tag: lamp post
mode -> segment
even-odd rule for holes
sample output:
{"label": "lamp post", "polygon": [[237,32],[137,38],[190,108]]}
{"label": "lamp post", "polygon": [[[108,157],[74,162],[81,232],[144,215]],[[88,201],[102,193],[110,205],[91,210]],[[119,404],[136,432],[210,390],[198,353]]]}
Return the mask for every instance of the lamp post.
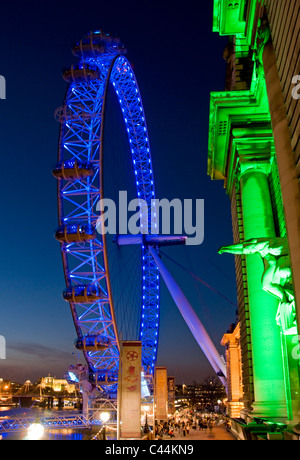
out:
{"label": "lamp post", "polygon": [[146,413],[145,421],[144,430],[144,434],[148,434],[150,431],[148,423],[147,414],[149,410],[149,406],[145,406],[144,408]]}
{"label": "lamp post", "polygon": [[42,437],[44,433],[44,428],[42,424],[40,423],[39,419],[36,419],[34,423],[33,423],[29,426],[27,431],[29,440],[40,440]]}
{"label": "lamp post", "polygon": [[106,440],[106,425],[105,425],[108,421],[110,417],[110,414],[107,412],[103,412],[100,414],[100,418],[103,424],[103,440]]}

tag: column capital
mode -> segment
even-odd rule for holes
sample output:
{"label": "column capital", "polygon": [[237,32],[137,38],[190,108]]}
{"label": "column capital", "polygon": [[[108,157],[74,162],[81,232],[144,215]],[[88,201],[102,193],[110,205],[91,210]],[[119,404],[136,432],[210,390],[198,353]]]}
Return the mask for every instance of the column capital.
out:
{"label": "column capital", "polygon": [[274,145],[271,128],[267,123],[267,125],[259,126],[256,125],[243,127],[236,127],[232,129],[232,144],[237,160],[238,169],[240,174],[244,174],[250,171],[256,172],[257,171],[269,174],[271,169],[271,159],[274,154]]}
{"label": "column capital", "polygon": [[228,348],[237,348],[239,345],[239,340],[234,334],[230,333],[225,333],[227,334],[224,334],[221,341],[221,345]]}
{"label": "column capital", "polygon": [[234,347],[234,348],[239,346],[240,334],[240,324],[238,323],[233,330],[224,334],[221,341],[221,345],[230,347]]}
{"label": "column capital", "polygon": [[239,175],[239,179],[244,175],[247,173],[254,173],[258,172],[263,173],[266,175],[269,175],[271,171],[271,166],[269,161],[268,160],[258,159],[246,159],[240,156],[239,160],[240,170]]}

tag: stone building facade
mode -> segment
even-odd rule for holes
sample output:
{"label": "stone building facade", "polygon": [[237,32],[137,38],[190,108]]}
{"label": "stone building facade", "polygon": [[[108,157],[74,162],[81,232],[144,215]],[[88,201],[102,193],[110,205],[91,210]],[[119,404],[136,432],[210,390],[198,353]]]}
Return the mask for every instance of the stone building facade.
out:
{"label": "stone building facade", "polygon": [[[228,46],[224,51],[227,67],[224,91],[211,92],[209,123],[208,172],[212,179],[224,181],[224,187],[231,201],[233,236],[233,242],[224,241],[224,245],[232,246],[227,250],[235,255],[238,300],[239,338],[242,374],[242,397],[244,408],[240,416],[248,423],[255,417],[264,417],[293,425],[299,421],[299,400],[300,390],[299,367],[299,344],[298,327],[300,315],[300,191],[299,187],[300,171],[300,51],[300,0],[214,0],[213,30],[228,37]],[[258,249],[262,242],[266,243],[263,251]],[[275,287],[283,294],[275,296]],[[272,263],[274,268],[271,281],[270,270]],[[249,241],[253,243],[249,253]]]}

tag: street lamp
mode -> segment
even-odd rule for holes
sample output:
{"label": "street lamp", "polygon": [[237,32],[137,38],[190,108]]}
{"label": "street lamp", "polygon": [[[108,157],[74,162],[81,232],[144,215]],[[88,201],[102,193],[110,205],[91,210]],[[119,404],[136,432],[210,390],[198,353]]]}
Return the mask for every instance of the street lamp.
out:
{"label": "street lamp", "polygon": [[100,414],[100,418],[103,424],[103,440],[106,440],[106,425],[105,425],[108,421],[110,417],[110,414],[107,412],[103,412]]}
{"label": "street lamp", "polygon": [[145,406],[144,409],[146,413],[145,421],[144,432],[146,434],[148,434],[150,431],[148,423],[147,416],[148,414],[147,413],[149,410],[149,406]]}
{"label": "street lamp", "polygon": [[44,429],[43,425],[38,421],[40,420],[37,420],[29,426],[27,431],[29,440],[37,440],[41,439],[44,433]]}

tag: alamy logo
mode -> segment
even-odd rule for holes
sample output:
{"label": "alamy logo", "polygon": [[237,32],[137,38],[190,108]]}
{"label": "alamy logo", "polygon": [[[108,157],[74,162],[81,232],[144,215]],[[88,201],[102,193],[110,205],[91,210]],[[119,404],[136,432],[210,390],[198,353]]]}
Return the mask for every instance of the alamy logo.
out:
{"label": "alamy logo", "polygon": [[300,99],[300,75],[295,75],[292,79],[292,84],[293,84],[297,85],[293,88],[292,92],[292,95],[293,99],[298,100]]}
{"label": "alamy logo", "polygon": [[5,76],[0,75],[0,99],[6,99],[6,81],[4,77]]}
{"label": "alamy logo", "polygon": [[97,209],[100,213],[97,223],[97,230],[99,234],[124,235],[159,235],[170,235],[172,234],[179,235],[187,234],[186,245],[200,245],[204,239],[204,199],[198,199],[194,200],[190,199],[181,200],[176,198],[171,201],[167,199],[152,199],[150,205],[144,200],[139,198],[131,200],[128,204],[127,191],[119,191],[119,209],[117,213],[117,204],[112,200],[107,198],[100,200],[97,204]]}
{"label": "alamy logo", "polygon": [[298,361],[300,357],[300,349],[299,344],[300,336],[298,335],[294,335],[296,336],[293,336],[291,341],[294,346],[292,349],[292,357],[293,359]]}
{"label": "alamy logo", "polygon": [[6,359],[6,342],[4,336],[1,336],[0,334],[0,359]]}

